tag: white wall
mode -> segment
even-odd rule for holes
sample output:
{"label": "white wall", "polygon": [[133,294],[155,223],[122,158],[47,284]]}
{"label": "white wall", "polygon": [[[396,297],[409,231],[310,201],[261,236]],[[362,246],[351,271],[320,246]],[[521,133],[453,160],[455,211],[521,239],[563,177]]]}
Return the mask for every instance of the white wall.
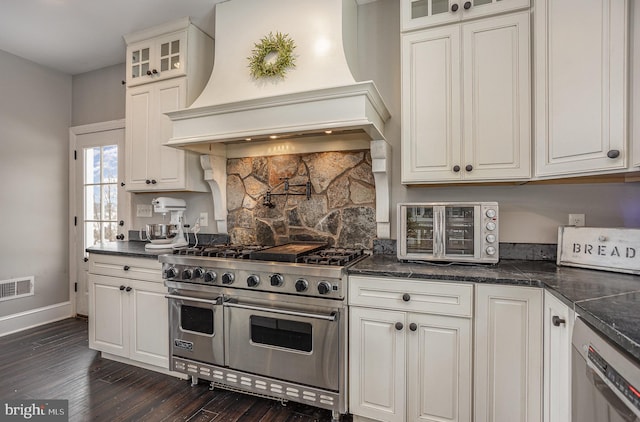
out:
{"label": "white wall", "polygon": [[73,76],[72,119],[72,125],[77,126],[121,119],[125,118],[125,100],[126,86],[121,83],[125,78],[126,65],[123,63],[113,66]]}
{"label": "white wall", "polygon": [[0,217],[3,241],[0,247],[0,280],[24,276],[35,276],[35,296],[0,302],[0,317],[51,305],[69,300],[68,240],[69,209],[68,204],[69,128],[71,121],[71,77],[45,68],[0,50],[0,181]]}
{"label": "white wall", "polygon": [[400,92],[401,86],[400,63],[400,21],[398,0],[380,0],[359,7],[359,51],[360,69],[363,80],[374,79],[392,115],[385,129],[387,139],[392,146],[392,189],[391,193],[392,215],[392,237],[396,238],[396,203],[408,201],[498,201],[500,205],[500,240],[504,242],[527,243],[557,243],[557,226],[567,223],[568,213],[585,213],[587,225],[613,227],[640,227],[640,183],[612,184],[491,186],[464,185],[449,187],[408,188],[400,184]]}

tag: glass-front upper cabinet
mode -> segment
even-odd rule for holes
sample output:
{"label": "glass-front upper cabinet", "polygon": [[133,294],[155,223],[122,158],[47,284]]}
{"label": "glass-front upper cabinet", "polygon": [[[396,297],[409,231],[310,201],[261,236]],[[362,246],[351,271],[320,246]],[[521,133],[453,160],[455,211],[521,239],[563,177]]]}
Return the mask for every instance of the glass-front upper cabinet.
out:
{"label": "glass-front upper cabinet", "polygon": [[165,36],[143,41],[128,46],[127,51],[127,85],[131,86],[170,78],[185,75],[187,31],[182,31]]}
{"label": "glass-front upper cabinet", "polygon": [[402,32],[407,31],[435,26],[485,16],[526,8],[530,7],[530,0],[401,0],[401,10]]}

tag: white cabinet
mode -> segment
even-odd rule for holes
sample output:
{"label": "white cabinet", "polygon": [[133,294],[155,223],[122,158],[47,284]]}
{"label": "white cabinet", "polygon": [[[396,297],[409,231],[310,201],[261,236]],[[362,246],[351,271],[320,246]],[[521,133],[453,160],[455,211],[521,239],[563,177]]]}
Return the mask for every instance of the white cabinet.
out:
{"label": "white cabinet", "polygon": [[543,291],[539,288],[512,286],[477,284],[476,289],[474,380],[474,422],[542,422],[542,323]]}
{"label": "white cabinet", "polygon": [[529,7],[529,0],[401,0],[401,15],[402,31],[406,31],[444,24],[457,22],[463,20],[477,18],[489,15],[507,12]]}
{"label": "white cabinet", "polygon": [[128,45],[127,50],[127,82],[128,86],[151,82],[168,78],[185,75],[186,63],[186,54],[187,35],[186,30],[182,30],[169,35]]}
{"label": "white cabinet", "polygon": [[171,120],[164,113],[186,107],[187,79],[182,77],[134,87],[127,90],[126,101],[126,126],[125,130],[126,148],[126,189],[130,191],[174,191],[178,190],[197,191],[207,191],[198,155],[193,153],[165,146],[172,132]]}
{"label": "white cabinet", "polygon": [[161,275],[161,264],[153,259],[121,257],[91,254],[89,264],[89,347],[110,355],[127,359],[151,368],[158,367],[167,371],[169,366],[168,355],[168,306],[165,297],[167,290],[164,286]]}
{"label": "white cabinet", "polygon": [[464,181],[488,181],[529,179],[531,175],[530,84],[529,12],[525,11],[409,33],[402,36],[402,183],[415,184]]}
{"label": "white cabinet", "polygon": [[545,290],[544,299],[544,422],[571,422],[571,340],[575,315],[574,311],[568,307],[551,293]]}
{"label": "white cabinet", "polygon": [[431,281],[353,276],[349,278],[350,328],[349,346],[350,354],[350,410],[355,420],[406,421],[471,421],[472,302],[474,285]]}
{"label": "white cabinet", "polygon": [[[205,192],[209,190],[204,178],[198,154],[165,146],[172,134],[172,122],[165,113],[188,107],[201,92],[211,73],[213,56],[213,40],[189,23],[188,18],[176,22],[130,35],[125,37],[128,43],[127,64],[129,84],[126,97],[125,148],[125,186],[128,191],[137,192],[172,191],[194,191]],[[150,75],[146,75],[146,68],[151,68]]]}
{"label": "white cabinet", "polygon": [[190,79],[206,78],[205,82],[209,79],[213,63],[213,39],[191,23],[189,18],[182,18],[164,24],[144,29],[124,36],[127,47],[126,66],[127,70],[126,81],[128,86],[132,86],[180,76],[186,76]]}
{"label": "white cabinet", "polygon": [[536,176],[573,176],[582,174],[625,170],[627,165],[627,106],[628,2],[624,0],[603,0],[593,1],[573,0],[541,0],[536,2],[535,21],[535,128]]}

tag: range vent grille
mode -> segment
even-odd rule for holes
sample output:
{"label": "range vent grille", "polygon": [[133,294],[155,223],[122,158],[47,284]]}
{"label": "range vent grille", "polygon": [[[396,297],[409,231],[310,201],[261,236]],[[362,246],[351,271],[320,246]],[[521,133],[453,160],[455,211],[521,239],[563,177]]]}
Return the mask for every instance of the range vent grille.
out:
{"label": "range vent grille", "polygon": [[34,276],[24,277],[4,280],[0,281],[0,301],[4,301],[34,295]]}

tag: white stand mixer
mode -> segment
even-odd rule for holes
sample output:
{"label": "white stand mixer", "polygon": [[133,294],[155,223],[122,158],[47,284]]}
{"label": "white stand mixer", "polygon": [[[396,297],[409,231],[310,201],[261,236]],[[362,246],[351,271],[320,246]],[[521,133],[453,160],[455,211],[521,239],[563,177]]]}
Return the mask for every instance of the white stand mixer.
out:
{"label": "white stand mixer", "polygon": [[170,224],[146,224],[146,231],[147,238],[151,243],[145,244],[145,249],[169,249],[187,246],[188,242],[183,230],[184,214],[186,210],[186,202],[181,199],[166,197],[160,197],[152,199],[153,211],[165,215],[170,212]]}

